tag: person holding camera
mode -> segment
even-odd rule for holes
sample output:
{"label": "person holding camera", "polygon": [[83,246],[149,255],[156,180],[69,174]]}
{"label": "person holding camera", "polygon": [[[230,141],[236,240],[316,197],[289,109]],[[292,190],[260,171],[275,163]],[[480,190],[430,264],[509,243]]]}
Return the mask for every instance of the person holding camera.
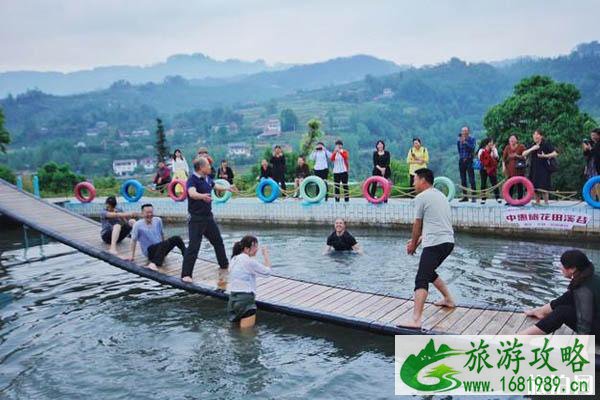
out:
{"label": "person holding camera", "polygon": [[[526,160],[523,154],[525,147],[522,143],[519,143],[517,136],[513,133],[508,140],[508,144],[504,147],[502,155],[504,166],[504,173],[507,179],[516,176],[524,176],[526,169]],[[511,186],[511,197],[515,197],[513,193],[516,189],[518,199],[522,198],[524,194],[524,187],[521,183]]]}
{"label": "person holding camera", "polygon": [[590,132],[590,139],[584,139],[582,146],[584,156],[586,160],[585,175],[587,179],[600,175],[600,128],[596,128]]}
{"label": "person holding camera", "polygon": [[[323,142],[318,142],[316,146],[314,151],[310,154],[309,158],[314,161],[314,169],[313,171],[314,175],[324,180],[327,188],[327,182],[329,170],[328,161],[330,158],[332,153],[326,149]],[[328,189],[326,189],[325,201],[329,200],[328,199]]]}
{"label": "person holding camera", "polygon": [[343,189],[345,202],[349,202],[348,172],[349,168],[349,154],[347,150],[343,149],[343,143],[340,139],[335,142],[335,147],[333,152],[331,155],[331,159],[333,162],[334,190],[335,196],[335,201],[339,203],[341,190]]}

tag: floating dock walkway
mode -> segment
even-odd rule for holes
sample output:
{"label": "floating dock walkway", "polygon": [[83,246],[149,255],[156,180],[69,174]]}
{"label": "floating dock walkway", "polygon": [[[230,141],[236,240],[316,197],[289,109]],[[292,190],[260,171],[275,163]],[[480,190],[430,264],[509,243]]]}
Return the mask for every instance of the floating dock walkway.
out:
{"label": "floating dock walkway", "polygon": [[[515,334],[525,327],[534,323],[533,319],[526,317],[521,310],[461,306],[451,309],[436,306],[430,302],[426,304],[423,317],[423,329],[417,330],[395,326],[412,313],[413,301],[388,294],[365,292],[273,275],[267,278],[259,278],[257,290],[257,308],[341,325],[387,335],[408,334]],[[193,283],[186,283],[180,280],[182,254],[173,252],[168,256],[163,267],[157,272],[143,267],[147,262],[145,256],[139,254],[132,263],[121,258],[129,254],[129,239],[125,239],[119,246],[119,257],[107,252],[108,247],[99,239],[100,224],[95,221],[33,196],[0,179],[0,213],[20,222],[54,239],[95,258],[103,260],[123,270],[175,287],[188,291],[223,299],[227,299],[226,285],[228,272],[220,270],[217,264],[198,258],[194,271]],[[563,327],[557,334],[573,334],[569,328]],[[600,349],[597,345],[595,358],[599,359]]]}

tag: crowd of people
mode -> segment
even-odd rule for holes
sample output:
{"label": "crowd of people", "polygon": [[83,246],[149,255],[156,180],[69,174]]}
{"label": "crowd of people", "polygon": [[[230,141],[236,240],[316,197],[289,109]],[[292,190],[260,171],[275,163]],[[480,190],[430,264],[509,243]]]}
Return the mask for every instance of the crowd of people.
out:
{"label": "crowd of people", "polygon": [[[201,148],[190,169],[181,151],[176,149],[169,165],[161,162],[153,183],[159,191],[173,178],[186,180],[189,243],[187,247],[180,236],[165,237],[162,220],[154,215],[152,204],[142,204],[140,213],[126,212],[119,208],[115,196],[106,198],[105,210],[101,214],[101,238],[109,247],[109,252],[117,254],[117,243],[131,236],[131,249],[126,259],[134,261],[138,242],[142,253],[148,260],[146,267],[158,271],[168,254],[177,247],[183,256],[181,278],[184,283],[193,283],[193,272],[203,236],[211,243],[221,270],[229,270],[228,287],[230,293],[227,311],[229,320],[243,327],[254,326],[256,319],[256,277],[269,276],[271,263],[267,246],[260,246],[256,237],[247,235],[233,245],[232,258],[228,259],[220,231],[212,213],[211,191],[238,191],[233,184],[234,173],[225,159],[215,171],[208,149]],[[456,306],[448,287],[436,271],[453,251],[455,242],[449,203],[443,193],[433,187],[434,173],[428,168],[429,154],[419,138],[414,138],[406,159],[409,169],[410,183],[415,192],[415,217],[410,241],[405,245],[407,254],[414,255],[419,245],[422,249],[415,279],[413,313],[398,326],[413,328],[421,328],[423,311],[431,283],[443,296],[437,305],[451,308]],[[488,179],[497,202],[501,202],[498,185],[498,170],[501,164],[504,177],[528,176],[537,190],[535,200],[548,202],[552,174],[556,169],[557,151],[538,128],[532,133],[533,144],[526,148],[514,134],[500,152],[492,138],[483,138],[478,147],[468,127],[463,127],[456,142],[463,198],[458,201],[475,201],[475,170],[479,169],[482,204],[486,201]],[[594,273],[594,266],[580,250],[569,250],[561,256],[561,272],[570,282],[567,292],[557,299],[539,308],[527,311],[526,315],[539,319],[538,323],[524,330],[521,334],[547,334],[555,331],[565,324],[581,334],[600,334],[600,277]],[[314,162],[313,174],[327,181],[331,163],[333,175],[335,201],[349,201],[348,185],[349,154],[339,139],[331,151],[320,141],[308,158]],[[363,250],[342,219],[337,218],[332,233],[325,239],[325,251],[352,251],[362,255]],[[281,146],[275,146],[271,160],[261,160],[260,178],[272,178],[285,190],[286,161]],[[587,178],[600,175],[600,129],[595,129],[582,145]],[[383,141],[378,140],[373,153],[373,175],[391,179],[391,156]],[[306,158],[298,157],[294,182],[295,190],[311,172]],[[512,196],[523,197],[523,187],[515,184]],[[216,183],[214,179],[222,179],[231,184],[227,187]],[[260,247],[263,263],[255,259]],[[373,186],[369,190],[373,196],[377,187]]]}
{"label": "crowd of people", "polygon": [[[184,283],[193,283],[193,272],[202,239],[206,237],[213,247],[220,270],[229,270],[228,282],[229,298],[227,308],[227,319],[243,328],[253,327],[256,321],[256,278],[271,275],[271,263],[267,246],[260,246],[256,236],[247,235],[234,244],[230,260],[228,259],[221,234],[211,210],[211,193],[213,189],[235,191],[235,186],[226,188],[215,183],[211,175],[214,171],[208,158],[200,156],[194,160],[192,173],[187,180],[186,187],[188,198],[188,227],[189,243],[187,248],[179,235],[165,238],[162,220],[154,215],[152,204],[142,204],[140,218],[136,221],[137,213],[127,213],[117,206],[115,197],[107,197],[105,210],[101,214],[101,239],[108,244],[110,253],[117,254],[116,245],[126,237],[131,236],[131,250],[126,259],[134,262],[138,242],[147,261],[146,267],[152,270],[159,270],[170,251],[177,247],[183,256],[181,278]],[[434,173],[426,167],[413,170],[413,183],[415,191],[415,218],[410,239],[406,245],[407,254],[414,255],[418,247],[422,248],[415,280],[413,312],[397,325],[404,328],[421,328],[424,308],[431,284],[441,293],[442,299],[436,305],[449,308],[456,306],[448,287],[436,271],[451,254],[455,245],[450,206],[444,194],[434,187]],[[561,256],[561,272],[570,282],[567,292],[555,300],[539,308],[526,311],[526,315],[539,319],[535,325],[524,330],[520,334],[550,334],[565,324],[580,334],[600,334],[600,279],[586,255],[578,250],[569,250]],[[326,238],[326,251],[353,251],[361,255],[363,251],[354,236],[348,231],[344,220],[338,217],[334,224],[334,231]],[[488,158],[498,160],[499,156],[491,140],[484,140],[480,151],[487,177],[493,177]],[[378,142],[374,163],[383,177],[389,157],[382,142]],[[540,139],[528,151],[540,151],[550,155],[554,150]],[[421,165],[426,159],[420,145],[420,141],[416,141],[417,153],[408,155]],[[520,149],[512,136],[504,153],[508,156]],[[255,259],[260,247],[263,263]],[[462,143],[470,143],[467,132]],[[226,166],[221,165],[222,172],[227,173]],[[336,152],[344,159],[339,147]],[[327,157],[324,147],[315,151],[323,151]]]}

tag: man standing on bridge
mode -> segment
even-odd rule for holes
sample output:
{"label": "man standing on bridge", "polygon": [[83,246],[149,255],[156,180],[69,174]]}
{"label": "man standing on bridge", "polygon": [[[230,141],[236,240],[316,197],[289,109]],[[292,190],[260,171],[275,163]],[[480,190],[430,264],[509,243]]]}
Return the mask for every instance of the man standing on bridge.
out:
{"label": "man standing on bridge", "polygon": [[186,186],[188,202],[188,218],[189,244],[183,260],[181,279],[186,282],[193,283],[192,274],[202,240],[202,235],[206,237],[214,248],[218,263],[221,269],[227,269],[229,264],[220,231],[214,219],[211,208],[212,199],[211,194],[213,188],[220,191],[236,191],[235,187],[228,188],[215,184],[210,176],[211,170],[211,166],[208,160],[203,157],[197,157],[194,161],[194,172],[187,181]]}
{"label": "man standing on bridge", "polygon": [[443,299],[434,304],[440,306],[455,307],[454,302],[444,281],[439,277],[435,271],[450,254],[454,247],[454,235],[451,218],[451,210],[446,197],[438,190],[433,187],[434,178],[432,170],[424,168],[415,171],[414,188],[418,194],[415,198],[415,221],[413,227],[411,240],[407,243],[406,250],[409,255],[414,254],[418,245],[422,242],[423,248],[415,281],[413,318],[398,325],[404,327],[420,328],[422,324],[422,316],[425,302],[428,295],[428,286],[430,282],[443,294]]}

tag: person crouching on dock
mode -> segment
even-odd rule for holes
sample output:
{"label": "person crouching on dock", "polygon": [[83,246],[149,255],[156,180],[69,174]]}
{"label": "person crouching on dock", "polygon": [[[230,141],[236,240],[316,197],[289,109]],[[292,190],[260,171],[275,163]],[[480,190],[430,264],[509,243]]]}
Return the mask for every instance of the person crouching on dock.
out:
{"label": "person crouching on dock", "polygon": [[134,261],[137,242],[139,241],[142,252],[148,259],[149,263],[146,267],[155,271],[163,264],[164,260],[168,254],[173,248],[178,247],[183,255],[185,252],[185,245],[180,236],[173,236],[165,240],[163,230],[163,224],[161,218],[153,216],[153,206],[150,204],[144,204],[141,208],[143,218],[137,221],[134,225],[132,231],[132,240],[130,261]]}
{"label": "person crouching on dock", "polygon": [[117,206],[117,199],[113,196],[109,196],[105,202],[105,209],[100,213],[101,223],[101,238],[106,244],[110,244],[109,253],[117,255],[117,243],[119,243],[129,235],[135,222],[135,218],[138,213],[132,212],[127,213]]}
{"label": "person crouching on dock", "polygon": [[535,309],[525,311],[525,315],[539,319],[536,324],[523,330],[520,334],[525,335],[541,335],[553,333],[565,324],[579,335],[596,335],[596,344],[600,335],[600,276],[595,273],[594,266],[583,252],[579,250],[568,250],[561,255],[561,274],[571,281],[566,292],[549,303]]}
{"label": "person crouching on dock", "polygon": [[454,233],[451,220],[451,210],[446,197],[440,191],[433,187],[434,177],[432,170],[424,168],[415,171],[414,188],[418,194],[415,198],[415,221],[413,227],[411,240],[406,244],[406,250],[409,255],[414,254],[419,244],[423,246],[415,282],[413,318],[398,325],[405,327],[420,328],[422,324],[422,316],[425,302],[427,298],[429,282],[433,284],[443,295],[443,299],[434,304],[441,306],[455,307],[455,304],[445,283],[435,271],[451,253],[454,247]]}
{"label": "person crouching on dock", "polygon": [[259,263],[255,258],[259,248],[257,237],[247,235],[234,244],[231,261],[229,280],[229,288],[230,294],[227,309],[229,321],[234,323],[239,322],[241,328],[246,328],[254,326],[256,319],[256,306],[255,302],[256,288],[256,276],[266,277],[270,275],[271,271],[271,264],[268,250],[266,246],[261,246],[264,264]]}

